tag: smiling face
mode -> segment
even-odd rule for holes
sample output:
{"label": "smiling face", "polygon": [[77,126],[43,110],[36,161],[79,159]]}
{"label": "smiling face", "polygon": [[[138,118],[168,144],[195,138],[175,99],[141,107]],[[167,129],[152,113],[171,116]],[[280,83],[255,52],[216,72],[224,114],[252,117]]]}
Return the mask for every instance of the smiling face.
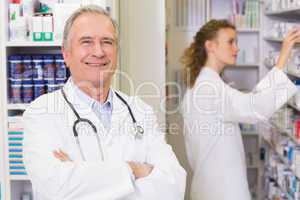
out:
{"label": "smiling face", "polygon": [[220,29],[217,34],[217,36],[213,41],[214,44],[211,52],[212,52],[218,64],[223,67],[223,66],[228,65],[234,65],[236,62],[239,49],[237,43],[237,34],[235,30],[230,28],[223,28],[225,29]]}
{"label": "smiling face", "polygon": [[116,68],[117,60],[117,41],[115,29],[111,21],[107,16],[95,13],[86,13],[79,16],[74,22],[70,30],[67,46],[62,49],[62,51],[66,64],[69,68],[74,82],[78,84],[84,83],[88,83],[98,88],[107,86],[109,87],[111,80]]}

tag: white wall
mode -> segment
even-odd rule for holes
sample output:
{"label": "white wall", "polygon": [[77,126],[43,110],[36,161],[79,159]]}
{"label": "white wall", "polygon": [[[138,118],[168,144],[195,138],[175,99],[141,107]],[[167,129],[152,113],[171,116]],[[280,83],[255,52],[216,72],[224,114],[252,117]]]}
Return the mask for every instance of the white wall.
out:
{"label": "white wall", "polygon": [[164,104],[163,99],[165,95],[165,16],[165,3],[161,0],[120,0],[120,24],[121,36],[120,49],[121,58],[120,63],[121,69],[129,74],[132,81],[132,85],[130,85],[127,77],[121,76],[121,90],[122,90],[132,95],[138,95],[140,96],[157,111],[157,114],[161,123],[165,123],[165,115],[161,108]]}

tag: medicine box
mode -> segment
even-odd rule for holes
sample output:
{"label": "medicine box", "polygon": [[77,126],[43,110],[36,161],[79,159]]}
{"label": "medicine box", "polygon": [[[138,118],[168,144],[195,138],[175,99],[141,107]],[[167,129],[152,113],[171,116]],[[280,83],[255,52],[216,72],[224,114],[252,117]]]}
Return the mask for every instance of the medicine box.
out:
{"label": "medicine box", "polygon": [[53,17],[51,16],[43,16],[42,21],[43,21],[42,25],[43,23],[43,33],[42,35],[43,41],[53,41]]}
{"label": "medicine box", "polygon": [[43,17],[41,16],[34,16],[32,19],[32,32],[33,30],[32,37],[33,41],[42,41],[43,39],[42,33],[43,31]]}

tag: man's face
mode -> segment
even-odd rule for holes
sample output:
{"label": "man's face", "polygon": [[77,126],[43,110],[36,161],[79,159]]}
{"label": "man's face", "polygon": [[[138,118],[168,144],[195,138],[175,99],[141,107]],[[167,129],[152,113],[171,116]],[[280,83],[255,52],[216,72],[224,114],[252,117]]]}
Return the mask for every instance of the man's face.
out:
{"label": "man's face", "polygon": [[78,17],[74,22],[69,33],[68,44],[62,51],[66,64],[70,69],[73,80],[78,84],[92,84],[93,87],[101,87],[109,85],[116,68],[117,56],[117,40],[113,24],[107,16],[93,13],[87,13]]}

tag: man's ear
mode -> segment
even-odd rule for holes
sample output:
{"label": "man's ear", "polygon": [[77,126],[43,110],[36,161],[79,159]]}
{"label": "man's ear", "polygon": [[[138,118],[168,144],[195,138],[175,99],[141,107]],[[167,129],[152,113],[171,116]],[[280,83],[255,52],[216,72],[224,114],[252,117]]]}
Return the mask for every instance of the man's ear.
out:
{"label": "man's ear", "polygon": [[68,49],[64,47],[62,47],[61,50],[63,56],[66,66],[67,67],[68,67],[68,63],[69,53],[70,53]]}

